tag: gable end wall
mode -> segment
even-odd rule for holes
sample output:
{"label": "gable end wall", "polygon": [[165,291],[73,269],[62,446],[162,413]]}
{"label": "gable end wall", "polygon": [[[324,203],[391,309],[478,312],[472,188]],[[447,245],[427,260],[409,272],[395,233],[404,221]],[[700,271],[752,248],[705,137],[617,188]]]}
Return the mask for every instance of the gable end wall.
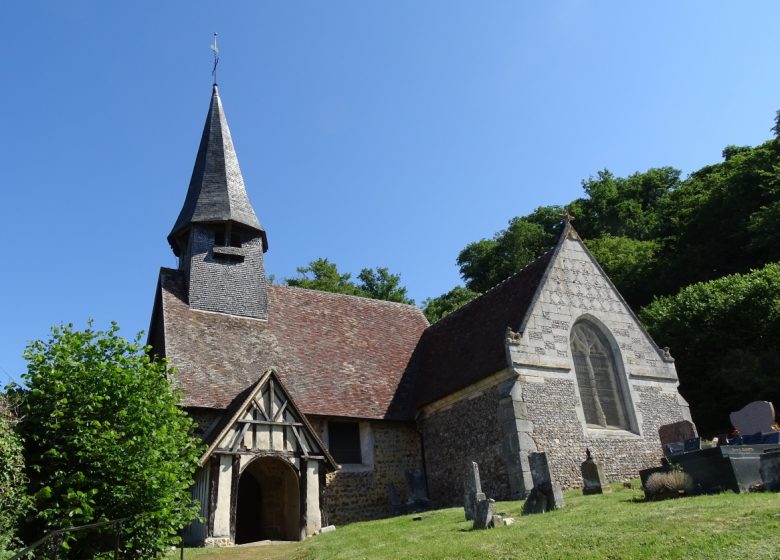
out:
{"label": "gable end wall", "polygon": [[[526,413],[524,420],[535,450],[547,452],[555,479],[565,488],[581,486],[580,464],[584,460],[586,447],[591,449],[610,480],[625,480],[636,476],[639,469],[656,465],[661,455],[658,428],[664,424],[690,418],[687,404],[677,391],[678,381],[673,362],[664,357],[578,238],[565,238],[519,338],[507,340],[508,352],[518,379],[512,396]],[[624,399],[631,412],[632,430],[601,430],[586,427],[569,346],[570,332],[574,322],[585,316],[607,331],[618,366]]]}

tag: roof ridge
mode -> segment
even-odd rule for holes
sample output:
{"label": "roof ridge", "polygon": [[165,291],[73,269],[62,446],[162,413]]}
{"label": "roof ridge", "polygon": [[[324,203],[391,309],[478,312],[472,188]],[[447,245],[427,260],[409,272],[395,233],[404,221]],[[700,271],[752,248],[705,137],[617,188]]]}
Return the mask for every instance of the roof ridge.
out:
{"label": "roof ridge", "polygon": [[357,299],[364,301],[376,302],[377,304],[381,304],[395,306],[399,306],[403,308],[412,308],[422,313],[422,310],[415,304],[408,304],[364,296],[319,290],[310,288],[306,288],[298,286],[292,286],[280,284],[268,285],[273,288],[279,288],[304,291],[330,295],[337,297],[341,297]]}

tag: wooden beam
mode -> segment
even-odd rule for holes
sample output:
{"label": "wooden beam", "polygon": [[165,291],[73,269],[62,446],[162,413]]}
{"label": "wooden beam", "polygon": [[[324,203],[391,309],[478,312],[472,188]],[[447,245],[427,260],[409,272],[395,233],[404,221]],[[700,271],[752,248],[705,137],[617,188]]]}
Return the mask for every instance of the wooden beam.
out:
{"label": "wooden beam", "polygon": [[257,408],[265,418],[268,422],[269,421],[271,420],[267,413],[265,411],[262,405],[258,402],[257,398],[254,398],[253,401],[255,405]]}
{"label": "wooden beam", "polygon": [[293,427],[291,428],[300,448],[301,453],[304,454],[308,453],[310,450],[304,443],[298,431],[297,427]]}
{"label": "wooden beam", "polygon": [[259,425],[280,426],[293,426],[302,427],[304,423],[296,422],[279,422],[275,421],[255,420],[248,420],[244,419],[242,420],[238,420],[237,423],[242,424],[255,424]]}
{"label": "wooden beam", "polygon": [[287,406],[289,401],[285,401],[283,404],[274,416],[272,420],[275,421],[283,414]]}
{"label": "wooden beam", "polygon": [[239,433],[238,436],[233,443],[231,447],[232,451],[237,451],[243,440],[248,428],[250,427],[251,423],[245,423]]}

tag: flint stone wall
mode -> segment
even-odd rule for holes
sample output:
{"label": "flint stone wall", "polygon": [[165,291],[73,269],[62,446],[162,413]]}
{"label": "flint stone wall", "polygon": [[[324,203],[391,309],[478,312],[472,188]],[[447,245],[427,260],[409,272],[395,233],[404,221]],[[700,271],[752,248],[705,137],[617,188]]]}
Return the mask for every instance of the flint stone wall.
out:
{"label": "flint stone wall", "polygon": [[[423,469],[419,435],[413,423],[371,421],[370,426],[373,435],[374,449],[374,459],[373,466],[352,472],[346,469],[327,474],[322,504],[323,526],[331,524],[340,525],[351,522],[382,518],[391,516],[392,512],[387,485],[392,484],[396,489],[403,504],[407,502],[408,494],[405,472],[410,469]],[[322,434],[324,420],[309,418],[315,430]]]}
{"label": "flint stone wall", "polygon": [[669,391],[660,384],[634,384],[633,393],[637,399],[635,403],[641,423],[641,436],[628,431],[592,429],[587,428],[578,414],[579,402],[574,373],[571,379],[548,378],[541,382],[523,384],[523,394],[534,429],[531,436],[539,450],[547,453],[553,479],[565,489],[582,487],[580,466],[585,457],[585,449],[590,447],[596,462],[600,464],[608,481],[621,481],[636,477],[639,470],[658,465],[662,454],[657,428],[666,423],[683,419],[676,391]]}
{"label": "flint stone wall", "polygon": [[510,489],[503,445],[503,433],[499,426],[498,411],[502,394],[498,387],[494,386],[475,396],[469,396],[444,409],[432,413],[424,418],[421,425],[423,436],[429,494],[434,507],[462,506],[464,469],[467,460],[478,462],[482,487],[485,496],[498,500],[510,500]]}

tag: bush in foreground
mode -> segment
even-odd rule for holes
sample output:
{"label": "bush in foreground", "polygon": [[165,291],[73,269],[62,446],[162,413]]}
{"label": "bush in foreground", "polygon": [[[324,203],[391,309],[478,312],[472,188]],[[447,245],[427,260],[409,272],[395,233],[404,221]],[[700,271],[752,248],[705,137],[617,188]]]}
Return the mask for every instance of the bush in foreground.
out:
{"label": "bush in foreground", "polygon": [[[122,546],[129,557],[154,558],[177,540],[180,529],[198,514],[188,491],[199,453],[198,445],[192,436],[192,422],[179,407],[179,396],[168,382],[172,373],[165,361],[151,360],[138,335],[132,343],[119,336],[115,323],[109,331],[76,330],[70,325],[52,329],[49,340],[32,342],[25,351],[29,371],[23,376],[28,388],[21,401],[22,419],[20,426],[25,442],[31,494],[34,498],[36,513],[27,527],[27,536],[34,539],[51,530],[98,521],[132,517],[122,528]],[[75,533],[66,544],[71,558],[90,558],[115,545],[113,530]]]}
{"label": "bush in foreground", "polygon": [[0,393],[0,505],[0,559],[9,558],[18,544],[16,533],[17,526],[27,509],[29,501],[26,494],[26,482],[21,442],[14,428],[15,419],[8,400]]}

